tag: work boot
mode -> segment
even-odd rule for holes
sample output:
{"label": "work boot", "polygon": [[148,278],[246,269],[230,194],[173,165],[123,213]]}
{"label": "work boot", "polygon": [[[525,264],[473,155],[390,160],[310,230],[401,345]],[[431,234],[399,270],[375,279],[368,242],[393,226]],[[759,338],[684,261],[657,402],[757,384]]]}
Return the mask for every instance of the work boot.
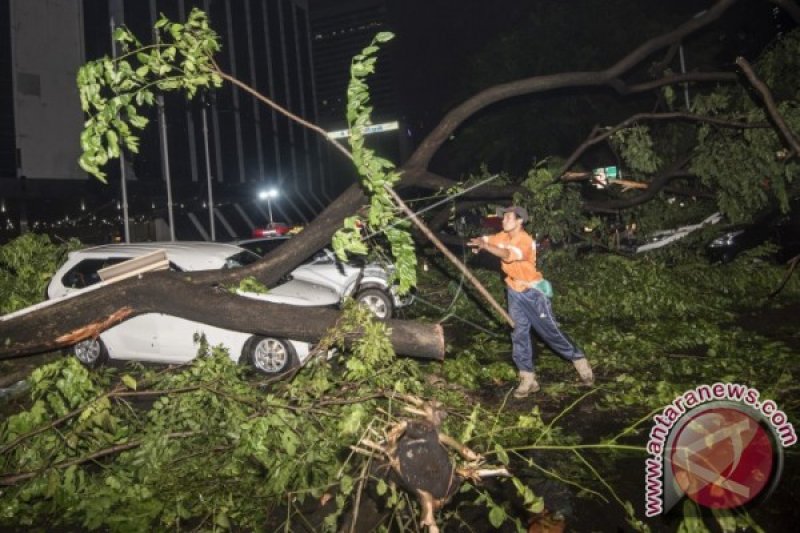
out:
{"label": "work boot", "polygon": [[519,386],[514,390],[513,395],[516,398],[521,399],[527,397],[529,394],[537,392],[541,389],[536,379],[534,372],[520,371],[519,373],[520,381]]}
{"label": "work boot", "polygon": [[589,386],[594,385],[594,377],[592,369],[587,359],[585,357],[573,361],[573,364],[578,373],[581,380],[584,385]]}

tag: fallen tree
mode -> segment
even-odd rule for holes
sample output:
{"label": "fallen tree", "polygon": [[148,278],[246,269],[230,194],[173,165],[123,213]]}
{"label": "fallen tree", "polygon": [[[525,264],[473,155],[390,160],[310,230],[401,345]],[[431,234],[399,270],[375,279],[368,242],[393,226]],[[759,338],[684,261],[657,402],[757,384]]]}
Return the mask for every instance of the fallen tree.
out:
{"label": "fallen tree", "polygon": [[[124,320],[146,313],[162,313],[241,332],[276,336],[313,343],[322,338],[328,329],[335,324],[340,315],[339,310],[316,307],[300,307],[263,301],[236,294],[220,287],[202,287],[167,272],[154,272],[143,276],[129,279],[73,297],[64,299],[44,308],[0,322],[0,337],[3,341],[2,359],[54,350],[68,346],[84,339],[95,337],[105,330]],[[400,320],[391,320],[386,323],[390,329],[390,338],[396,353],[427,359],[443,359],[445,345],[441,326]]]}

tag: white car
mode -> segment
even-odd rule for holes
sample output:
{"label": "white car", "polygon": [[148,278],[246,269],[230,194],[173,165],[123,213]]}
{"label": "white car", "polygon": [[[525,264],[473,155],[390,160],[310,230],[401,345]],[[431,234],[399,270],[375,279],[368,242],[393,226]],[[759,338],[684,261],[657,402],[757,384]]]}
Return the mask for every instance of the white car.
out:
{"label": "white car", "polygon": [[[291,272],[291,279],[325,287],[337,293],[341,302],[346,297],[351,296],[357,301],[367,306],[375,316],[382,320],[390,319],[396,309],[410,305],[413,301],[413,295],[400,296],[397,291],[397,286],[391,283],[392,266],[386,268],[376,263],[368,263],[362,266],[358,266],[352,263],[339,261],[333,251],[325,248],[315,254],[307,261]],[[286,242],[289,236],[247,239],[235,242],[236,245],[262,256]]]}
{"label": "white car", "polygon": [[[204,335],[210,346],[223,345],[228,349],[231,359],[237,362],[251,364],[257,370],[267,374],[281,374],[304,362],[313,349],[309,343],[274,337],[267,337],[223,329],[169,315],[150,313],[129,319],[103,332],[98,338],[79,342],[74,347],[74,353],[81,363],[92,368],[100,365],[110,359],[146,361],[172,364],[188,362],[196,357],[198,347],[194,339],[200,334]],[[106,245],[72,252],[48,285],[48,297],[57,300],[73,297],[103,286],[97,271],[102,268],[158,250],[165,250],[172,270],[189,271],[236,267],[257,260],[258,255],[233,245],[201,242],[197,243],[157,243]],[[242,296],[279,303],[301,306],[338,306],[339,295],[327,288],[298,280],[293,280],[272,289],[266,294],[240,292]]]}

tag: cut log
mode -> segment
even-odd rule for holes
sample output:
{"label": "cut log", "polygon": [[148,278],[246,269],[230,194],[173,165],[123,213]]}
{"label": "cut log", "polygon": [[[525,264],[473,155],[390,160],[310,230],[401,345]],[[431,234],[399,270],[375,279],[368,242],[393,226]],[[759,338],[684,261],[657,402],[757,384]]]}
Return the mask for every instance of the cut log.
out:
{"label": "cut log", "polygon": [[[34,313],[15,316],[0,322],[0,360],[55,350],[96,335],[123,320],[146,313],[161,313],[240,332],[281,337],[300,341],[317,342],[340,317],[342,312],[334,309],[314,307],[300,307],[263,301],[237,295],[223,289],[191,283],[170,272],[154,272],[130,279],[37,309]],[[393,319],[389,323],[392,344],[397,354],[420,358],[442,360],[444,356],[444,338],[441,326]]]}

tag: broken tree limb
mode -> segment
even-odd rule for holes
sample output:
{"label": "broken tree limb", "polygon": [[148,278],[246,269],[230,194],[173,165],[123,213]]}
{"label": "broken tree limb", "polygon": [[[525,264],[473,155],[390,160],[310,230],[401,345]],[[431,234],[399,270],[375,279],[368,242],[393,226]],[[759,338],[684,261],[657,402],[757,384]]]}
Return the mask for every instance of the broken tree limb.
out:
{"label": "broken tree limb", "polygon": [[325,130],[319,126],[308,121],[286,109],[273,100],[265,96],[250,86],[242,82],[237,78],[225,72],[213,61],[216,72],[220,77],[243,90],[293,121],[319,134],[339,151],[352,161],[353,157],[349,150],[331,138]]}
{"label": "broken tree limb", "polygon": [[792,132],[779,112],[776,104],[770,90],[764,82],[758,78],[748,61],[742,57],[736,58],[736,64],[741,68],[748,80],[763,98],[767,111],[786,142],[796,156],[800,154],[800,144]]}
{"label": "broken tree limb", "polygon": [[[483,109],[495,103],[519,96],[545,92],[576,86],[610,86],[618,91],[626,89],[619,77],[627,73],[655,52],[669,46],[715,21],[737,1],[735,0],[719,0],[699,17],[690,19],[674,30],[650,39],[604,70],[589,72],[575,72],[538,76],[497,85],[484,90],[468,99],[450,111],[443,119],[423,140],[403,168],[427,168],[433,156],[459,126]],[[670,81],[689,81],[671,76]]]}
{"label": "broken tree limb", "polygon": [[446,248],[436,236],[425,225],[388,184],[385,184],[384,187],[401,209],[405,212],[408,217],[419,229],[458,269],[473,285],[479,292],[502,317],[514,328],[514,323],[510,316],[503,307],[498,304],[498,303],[488,291],[460,260]]}
{"label": "broken tree limb", "polygon": [[616,210],[639,205],[648,201],[654,197],[672,180],[681,177],[692,176],[684,168],[690,159],[690,155],[683,155],[660,171],[648,184],[648,187],[641,193],[627,199],[617,199],[595,202],[588,202],[584,204],[583,208],[588,211],[599,211]]}
{"label": "broken tree limb", "polygon": [[[58,462],[48,467],[36,471],[9,473],[0,474],[0,486],[13,486],[20,482],[36,477],[50,468],[62,469],[100,459],[111,455],[115,455],[131,449],[138,448],[142,443],[141,439],[130,442],[116,445],[95,452],[86,456],[75,459]],[[200,434],[200,431],[171,432],[163,436],[167,439],[186,438]]]}
{"label": "broken tree limb", "polygon": [[769,128],[770,124],[761,122],[757,123],[752,123],[721,119],[717,117],[697,115],[683,112],[669,112],[667,113],[638,113],[631,116],[612,127],[604,128],[594,128],[589,136],[568,158],[557,175],[555,181],[563,180],[569,177],[568,171],[572,166],[585,152],[589,148],[609,138],[615,133],[628,127],[640,121],[654,121],[665,120],[674,121],[679,120],[706,123],[726,128],[746,129],[763,128]]}
{"label": "broken tree limb", "polygon": [[[148,313],[161,313],[240,332],[281,337],[300,341],[317,342],[338,319],[340,311],[334,309],[285,305],[237,295],[223,289],[196,285],[168,272],[153,272],[71,298],[37,309],[34,313],[17,315],[0,321],[0,360],[55,350],[96,335],[118,322],[120,309],[125,309],[125,319]],[[442,360],[444,356],[444,338],[441,326],[400,320],[390,320],[387,324],[391,331],[391,343],[398,354],[421,358]]]}
{"label": "broken tree limb", "polygon": [[772,3],[778,6],[784,10],[795,22],[800,24],[800,8],[794,1],[790,0],[768,0]]}

